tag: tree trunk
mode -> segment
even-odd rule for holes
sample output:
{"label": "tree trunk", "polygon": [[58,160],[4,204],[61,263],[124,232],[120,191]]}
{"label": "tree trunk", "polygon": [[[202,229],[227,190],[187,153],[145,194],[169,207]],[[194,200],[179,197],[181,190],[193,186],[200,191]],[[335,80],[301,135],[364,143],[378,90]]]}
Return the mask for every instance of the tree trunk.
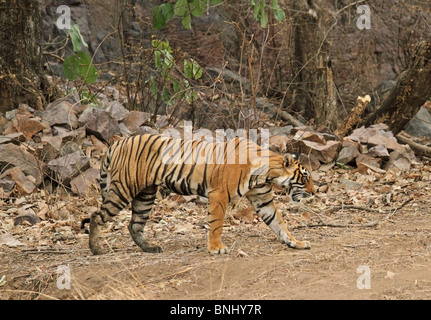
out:
{"label": "tree trunk", "polygon": [[38,1],[30,0],[8,0],[5,2],[0,0],[0,112],[5,112],[18,107],[20,103],[25,103],[34,108],[41,109],[48,98],[49,83],[44,73],[43,64],[43,55],[41,46],[42,40],[42,18]]}
{"label": "tree trunk", "polygon": [[375,123],[379,123],[383,122],[387,124],[394,135],[402,131],[411,118],[418,112],[420,108],[431,96],[431,42],[424,42],[418,44],[415,49],[408,66],[399,76],[389,94],[382,102],[381,106],[365,120],[360,125],[370,126]]}
{"label": "tree trunk", "polygon": [[335,86],[333,82],[333,76],[330,64],[328,49],[329,45],[325,38],[325,32],[323,12],[323,4],[321,0],[296,0],[292,1],[293,11],[298,13],[294,16],[294,44],[295,48],[294,53],[294,89],[292,93],[293,101],[293,111],[302,113],[307,119],[314,118],[317,125],[324,125],[334,131],[338,122]]}

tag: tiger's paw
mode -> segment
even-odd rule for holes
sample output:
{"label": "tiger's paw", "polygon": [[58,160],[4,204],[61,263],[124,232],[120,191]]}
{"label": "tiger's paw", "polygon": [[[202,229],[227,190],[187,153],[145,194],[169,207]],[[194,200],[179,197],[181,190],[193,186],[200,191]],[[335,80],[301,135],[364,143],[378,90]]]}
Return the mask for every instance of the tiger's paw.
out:
{"label": "tiger's paw", "polygon": [[143,252],[154,253],[159,253],[163,252],[163,251],[162,247],[158,246],[149,246],[145,247],[141,247],[141,248]]}
{"label": "tiger's paw", "polygon": [[93,255],[101,255],[105,253],[105,250],[101,249],[103,248],[99,246],[90,245],[90,249]]}
{"label": "tiger's paw", "polygon": [[208,247],[208,251],[209,253],[214,255],[221,254],[227,254],[229,253],[229,249],[226,246],[222,245],[214,248]]}
{"label": "tiger's paw", "polygon": [[286,242],[287,246],[291,248],[302,250],[306,249],[310,249],[311,247],[311,245],[309,241],[290,241]]}

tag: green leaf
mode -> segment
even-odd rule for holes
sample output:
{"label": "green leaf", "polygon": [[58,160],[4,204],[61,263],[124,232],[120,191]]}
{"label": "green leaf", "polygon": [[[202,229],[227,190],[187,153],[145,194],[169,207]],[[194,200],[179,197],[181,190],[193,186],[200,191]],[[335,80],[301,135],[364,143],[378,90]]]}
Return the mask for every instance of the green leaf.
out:
{"label": "green leaf", "polygon": [[187,14],[189,14],[187,6],[187,0],[177,0],[177,1],[174,7],[174,11],[175,15],[183,17]]}
{"label": "green leaf", "polygon": [[205,5],[206,1],[196,0],[192,0],[189,4],[190,10],[192,14],[196,17],[200,17],[202,14],[205,8]]}
{"label": "green leaf", "polygon": [[153,28],[157,30],[158,29],[164,28],[168,25],[166,25],[166,20],[162,13],[160,9],[160,6],[157,6],[153,8],[153,17],[152,15],[153,21]]}
{"label": "green leaf", "polygon": [[165,24],[174,17],[174,8],[172,4],[170,3],[166,3],[158,6],[154,7],[153,12],[153,28],[157,30],[157,29],[164,28],[168,25]]}
{"label": "green leaf", "polygon": [[267,26],[268,22],[268,16],[266,12],[264,11],[262,11],[260,21],[261,27],[264,28]]}
{"label": "green leaf", "polygon": [[222,2],[224,1],[222,0],[211,0],[211,2],[213,5],[217,5],[221,3]]}
{"label": "green leaf", "polygon": [[154,54],[155,56],[155,64],[156,68],[160,68],[162,66],[161,59],[161,52],[157,50],[157,52],[156,50]]}
{"label": "green leaf", "polygon": [[172,79],[172,83],[173,87],[175,93],[177,94],[183,90],[183,88],[180,82],[175,81],[177,80]]}
{"label": "green leaf", "polygon": [[70,80],[75,80],[79,78],[79,76],[78,59],[76,55],[71,55],[65,59],[62,66],[63,72],[67,79]]}
{"label": "green leaf", "polygon": [[153,99],[157,99],[158,91],[158,87],[156,82],[152,76],[150,76],[150,79],[148,81],[150,89],[150,93]]}
{"label": "green leaf", "polygon": [[82,51],[77,53],[66,58],[63,64],[63,71],[67,79],[74,80],[81,79],[85,81],[89,84],[95,83],[98,77],[98,72],[96,68],[92,65],[90,56],[84,52]]}
{"label": "green leaf", "polygon": [[188,60],[184,60],[184,72],[185,74],[188,78],[192,78],[193,77],[192,68],[192,63]]}
{"label": "green leaf", "polygon": [[203,71],[199,64],[194,60],[192,58],[189,62],[189,60],[184,60],[184,72],[186,76],[190,79],[194,79],[197,80],[201,78],[203,73]]}
{"label": "green leaf", "polygon": [[271,0],[271,10],[275,10],[279,9],[278,1],[276,0]]}
{"label": "green leaf", "polygon": [[174,102],[172,100],[172,95],[168,88],[164,87],[162,91],[162,96],[161,94],[162,100],[162,101],[166,104],[170,106],[174,105]]}
{"label": "green leaf", "polygon": [[87,43],[85,41],[80,32],[80,28],[78,24],[74,24],[69,30],[68,33],[71,39],[73,46],[74,53],[75,52],[77,52],[81,51],[83,45],[86,47],[88,47]]}
{"label": "green leaf", "polygon": [[254,3],[252,6],[253,6],[253,16],[256,21],[259,19],[260,13],[260,7]]}
{"label": "green leaf", "polygon": [[152,41],[152,45],[155,49],[156,48],[161,51],[165,50],[170,53],[172,53],[173,52],[170,46],[168,41],[162,41],[157,39]]}
{"label": "green leaf", "polygon": [[285,18],[285,12],[281,9],[276,9],[274,13],[274,18],[275,16],[276,20],[280,22],[281,21]]}
{"label": "green leaf", "polygon": [[168,21],[172,19],[173,19],[174,15],[174,9],[172,4],[170,3],[166,3],[159,6],[162,14],[167,22]]}
{"label": "green leaf", "polygon": [[89,84],[95,83],[98,77],[98,72],[97,70],[92,64],[91,58],[87,53],[83,52],[78,52],[77,54],[79,58],[79,67],[81,78],[83,79]]}
{"label": "green leaf", "polygon": [[183,23],[184,28],[189,29],[191,29],[191,17],[190,13],[188,13],[183,17],[182,21],[182,25]]}

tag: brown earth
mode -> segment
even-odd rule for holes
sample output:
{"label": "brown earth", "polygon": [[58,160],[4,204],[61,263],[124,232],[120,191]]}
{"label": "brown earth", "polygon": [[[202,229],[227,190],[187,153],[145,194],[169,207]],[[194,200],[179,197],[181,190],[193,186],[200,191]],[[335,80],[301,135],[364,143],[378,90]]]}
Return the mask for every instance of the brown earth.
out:
{"label": "brown earth", "polygon": [[[12,226],[18,204],[3,205],[0,211],[0,234],[6,234],[21,242],[18,246],[0,244],[0,279],[4,276],[6,283],[0,284],[0,299],[431,299],[431,208],[430,166],[418,164],[407,173],[361,174],[339,169],[317,173],[319,191],[313,203],[294,206],[287,202],[284,195],[277,194],[277,203],[295,237],[311,241],[312,249],[304,251],[290,249],[279,243],[269,229],[255,216],[250,219],[236,215],[237,221],[227,218],[223,237],[230,250],[230,255],[212,256],[206,252],[206,206],[195,203],[196,199],[171,196],[158,202],[147,229],[148,240],[163,246],[165,252],[157,254],[142,253],[133,242],[127,231],[129,211],[125,210],[106,228],[105,239],[112,252],[101,256],[93,256],[88,249],[88,235],[79,232],[79,220],[96,209],[96,199],[64,198],[62,207],[57,206],[58,221],[48,217],[53,213],[48,211],[46,219],[33,226],[26,224]],[[60,265],[70,267],[71,288],[60,290],[56,282],[65,276],[57,270]],[[369,288],[360,289],[366,274],[362,266],[369,268],[370,276]],[[245,199],[231,212],[247,212]],[[34,197],[21,200],[23,205],[40,201]]]}

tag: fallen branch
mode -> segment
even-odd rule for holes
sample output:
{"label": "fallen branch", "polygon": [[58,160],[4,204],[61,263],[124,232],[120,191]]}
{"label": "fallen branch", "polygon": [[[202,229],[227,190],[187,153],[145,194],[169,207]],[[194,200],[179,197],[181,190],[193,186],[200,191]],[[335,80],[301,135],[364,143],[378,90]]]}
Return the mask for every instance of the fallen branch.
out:
{"label": "fallen branch", "polygon": [[401,143],[409,145],[416,155],[426,156],[427,157],[431,157],[431,148],[427,146],[417,143],[403,135],[402,136],[402,131],[400,134],[396,135],[397,140]]}
{"label": "fallen branch", "polygon": [[280,117],[282,119],[295,127],[301,127],[305,125],[303,124],[288,113],[284,111],[280,111],[278,114]]}

